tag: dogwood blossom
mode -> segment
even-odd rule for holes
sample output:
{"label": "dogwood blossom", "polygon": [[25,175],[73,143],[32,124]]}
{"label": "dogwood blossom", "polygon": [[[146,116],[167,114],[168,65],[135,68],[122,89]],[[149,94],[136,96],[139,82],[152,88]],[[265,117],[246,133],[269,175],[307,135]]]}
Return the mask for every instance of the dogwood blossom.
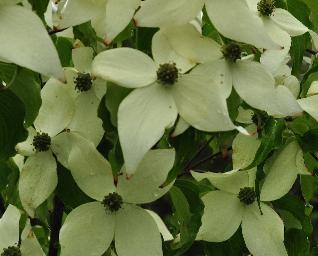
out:
{"label": "dogwood blossom", "polygon": [[[166,128],[172,127],[179,113],[184,120],[197,129],[205,131],[224,131],[236,129],[241,129],[233,124],[228,114],[226,100],[230,92],[227,81],[223,81],[227,90],[215,83],[215,78],[211,77],[204,66],[198,66],[189,73],[184,74],[196,64],[195,60],[180,55],[172,48],[163,34],[158,33],[153,37],[152,50],[154,61],[145,54],[137,50],[126,48],[113,49],[105,51],[95,57],[92,70],[94,75],[128,88],[137,88],[121,102],[118,113],[118,130],[126,166],[127,172],[132,174],[140,161],[148,150],[162,137]],[[220,82],[227,79],[227,74],[220,74],[218,78]],[[189,25],[196,31],[193,26]]]}
{"label": "dogwood blossom", "polygon": [[259,205],[256,201],[256,195],[254,185],[256,173],[255,168],[247,171],[237,171],[226,173],[200,173],[192,172],[193,177],[199,181],[206,178],[218,189],[207,193],[201,198],[205,206],[204,213],[202,217],[202,225],[198,232],[196,240],[202,240],[212,242],[221,242],[230,238],[241,225],[245,243],[250,252],[256,256],[266,255],[281,256],[288,255],[284,245],[284,225],[278,214],[269,206],[261,201]]}
{"label": "dogwood blossom", "polygon": [[88,148],[78,143],[70,153],[69,166],[75,180],[80,188],[89,196],[98,201],[82,205],[73,210],[67,217],[60,231],[61,255],[81,255],[86,256],[101,255],[106,251],[114,238],[118,256],[143,255],[161,256],[162,252],[160,232],[162,229],[166,239],[172,239],[171,235],[158,216],[154,213],[144,209],[134,204],[142,204],[154,201],[165,194],[169,190],[173,183],[162,187],[174,162],[175,154],[173,149],[154,150],[149,151],[139,165],[134,176],[129,179],[125,176],[125,166],[123,170],[124,174],[117,177],[115,186],[114,179],[110,165],[94,148]]}

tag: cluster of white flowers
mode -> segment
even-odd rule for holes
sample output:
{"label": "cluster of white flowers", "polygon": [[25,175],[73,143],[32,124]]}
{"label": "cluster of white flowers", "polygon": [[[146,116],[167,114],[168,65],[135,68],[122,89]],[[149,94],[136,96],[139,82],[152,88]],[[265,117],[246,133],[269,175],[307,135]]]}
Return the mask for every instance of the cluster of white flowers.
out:
{"label": "cluster of white flowers", "polygon": [[[42,105],[33,126],[28,128],[29,135],[26,141],[16,146],[20,162],[19,196],[24,209],[30,217],[34,217],[36,209],[53,193],[58,183],[57,161],[70,171],[76,183],[83,192],[96,201],[79,206],[67,216],[60,232],[61,256],[74,255],[92,256],[103,255],[114,239],[117,256],[143,255],[148,256],[163,256],[160,232],[165,241],[174,239],[158,215],[137,205],[153,202],[169,191],[174,182],[164,184],[175,161],[175,149],[153,149],[168,128],[175,127],[175,137],[191,126],[204,132],[240,131],[233,143],[233,171],[228,173],[192,172],[192,176],[199,181],[206,178],[217,190],[209,192],[201,198],[205,206],[202,224],[196,239],[213,242],[220,242],[229,239],[241,224],[246,247],[256,256],[268,255],[275,256],[288,255],[284,245],[284,225],[278,214],[271,207],[270,202],[284,196],[292,187],[298,174],[309,174],[304,164],[302,150],[295,140],[291,140],[281,151],[275,153],[265,164],[266,177],[261,185],[259,200],[255,192],[255,168],[244,170],[251,164],[260,145],[256,129],[251,120],[252,110],[239,109],[240,115],[234,124],[229,115],[227,101],[233,89],[253,109],[261,110],[274,117],[298,116],[304,111],[318,121],[318,103],[317,86],[312,88],[306,98],[299,99],[300,84],[287,65],[290,58],[291,37],[309,32],[313,39],[313,46],[318,46],[318,36],[301,23],[286,10],[276,7],[273,0],[65,0],[50,3],[45,17],[46,21],[55,30],[67,30],[61,33],[69,35],[67,28],[89,21],[101,40],[97,53],[92,49],[75,40],[72,58],[75,67],[62,67],[56,50],[41,21],[28,7],[15,5],[20,1],[0,0],[0,36],[7,39],[0,44],[0,57],[2,61],[15,63],[49,77],[41,92]],[[115,175],[109,163],[96,148],[104,135],[103,124],[97,113],[101,101],[107,90],[107,81],[132,90],[120,104],[118,111],[118,133],[124,160],[124,164],[119,176]],[[152,27],[159,28],[152,38],[152,57],[136,49],[124,47],[110,48],[112,41],[133,20],[136,27]],[[0,251],[15,247],[19,239],[18,229],[20,213],[14,206],[9,206],[0,223]],[[23,256],[44,254],[28,223],[22,234],[21,252]],[[204,6],[209,18],[222,37],[219,42],[201,35],[201,12]],[[245,49],[248,45],[261,54],[258,59]]]}

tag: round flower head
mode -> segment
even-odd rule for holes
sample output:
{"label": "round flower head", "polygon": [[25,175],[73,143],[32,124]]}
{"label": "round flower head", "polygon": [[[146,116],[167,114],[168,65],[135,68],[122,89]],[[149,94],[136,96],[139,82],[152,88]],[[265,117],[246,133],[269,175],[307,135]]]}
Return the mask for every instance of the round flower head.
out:
{"label": "round flower head", "polygon": [[[0,234],[1,238],[0,243],[0,256],[22,256],[45,255],[35,235],[32,230],[29,219],[27,222],[21,236],[19,234],[19,223],[21,215],[19,210],[13,205],[9,205],[5,212],[0,220]],[[22,242],[19,245],[19,239]]]}
{"label": "round flower head", "polygon": [[[152,53],[154,60],[140,51],[129,48],[119,48],[104,51],[94,58],[92,70],[93,75],[115,83],[121,86],[129,88],[137,88],[128,95],[120,104],[118,114],[118,131],[126,167],[128,173],[132,174],[145,154],[162,136],[166,129],[173,126],[178,114],[188,123],[197,129],[205,131],[226,131],[238,128],[232,122],[228,113],[226,99],[230,94],[223,94],[223,88],[218,86],[214,78],[210,77],[204,68],[197,67],[185,74],[198,63],[189,56],[185,57],[181,55],[173,48],[163,32],[160,31],[154,35],[152,43]],[[195,28],[190,24],[191,34]],[[220,80],[225,78],[219,75]],[[203,43],[208,44],[204,38]]]}
{"label": "round flower head", "polygon": [[41,91],[42,103],[39,113],[34,123],[35,129],[31,127],[28,128],[29,135],[26,141],[21,143],[17,144],[16,149],[18,153],[24,156],[28,156],[27,160],[23,164],[19,181],[19,193],[22,205],[31,217],[33,217],[35,209],[48,198],[55,188],[57,184],[57,164],[53,154],[57,157],[58,161],[67,167],[68,154],[73,144],[83,140],[88,144],[92,143],[83,138],[100,138],[100,134],[96,135],[102,127],[101,122],[94,126],[95,130],[85,129],[85,127],[93,123],[85,124],[89,120],[86,116],[87,113],[97,117],[97,110],[93,115],[90,111],[90,106],[85,98],[76,99],[72,97],[68,86],[52,78],[46,84]]}
{"label": "round flower head", "polygon": [[[73,210],[67,217],[60,231],[61,255],[101,255],[107,250],[113,239],[115,239],[115,245],[118,256],[139,255],[145,255],[162,256],[160,231],[165,239],[172,240],[171,235],[159,217],[153,212],[145,210],[135,204],[149,203],[164,195],[169,190],[173,183],[162,187],[174,162],[175,155],[174,150],[166,149],[149,151],[139,165],[135,174],[127,180],[127,175],[120,175],[115,186],[110,165],[98,152],[93,146],[89,147],[85,145],[77,144],[71,151],[69,159],[69,167],[78,186],[89,196],[97,201],[82,205]],[[123,173],[127,174],[124,166]]]}
{"label": "round flower head", "polygon": [[[212,242],[221,242],[230,238],[236,231],[241,224],[242,231],[246,246],[253,255],[258,256],[262,255],[287,256],[287,252],[284,246],[284,228],[282,220],[272,208],[262,202],[258,205],[254,188],[256,170],[252,169],[248,171],[234,171],[227,173],[200,173],[192,172],[193,177],[199,181],[206,178],[219,190],[209,192],[201,198],[205,206],[204,213],[202,217],[202,224],[197,235],[197,240],[202,240]],[[267,230],[267,232],[262,231]]]}

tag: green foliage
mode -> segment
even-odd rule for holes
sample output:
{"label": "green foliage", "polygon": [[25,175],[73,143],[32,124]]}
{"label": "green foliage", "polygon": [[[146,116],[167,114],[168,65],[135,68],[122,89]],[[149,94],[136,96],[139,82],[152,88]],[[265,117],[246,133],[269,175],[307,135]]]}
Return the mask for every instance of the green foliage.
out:
{"label": "green foliage", "polygon": [[0,161],[5,160],[14,155],[15,155],[15,145],[20,142],[26,139],[27,133],[24,127],[25,111],[23,103],[14,93],[7,89],[2,89],[0,92],[0,149],[1,147],[0,156]]}

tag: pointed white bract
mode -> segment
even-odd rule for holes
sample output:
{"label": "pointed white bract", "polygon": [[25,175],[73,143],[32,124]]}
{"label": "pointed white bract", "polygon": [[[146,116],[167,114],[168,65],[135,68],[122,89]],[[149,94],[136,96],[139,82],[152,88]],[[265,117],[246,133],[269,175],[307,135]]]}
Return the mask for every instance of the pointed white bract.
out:
{"label": "pointed white bract", "polygon": [[5,60],[27,68],[47,76],[53,76],[58,79],[63,79],[63,72],[57,51],[40,18],[30,10],[24,7],[12,5],[0,5],[0,14],[1,18],[0,25],[0,37],[6,40],[1,40],[0,54],[0,58]]}

